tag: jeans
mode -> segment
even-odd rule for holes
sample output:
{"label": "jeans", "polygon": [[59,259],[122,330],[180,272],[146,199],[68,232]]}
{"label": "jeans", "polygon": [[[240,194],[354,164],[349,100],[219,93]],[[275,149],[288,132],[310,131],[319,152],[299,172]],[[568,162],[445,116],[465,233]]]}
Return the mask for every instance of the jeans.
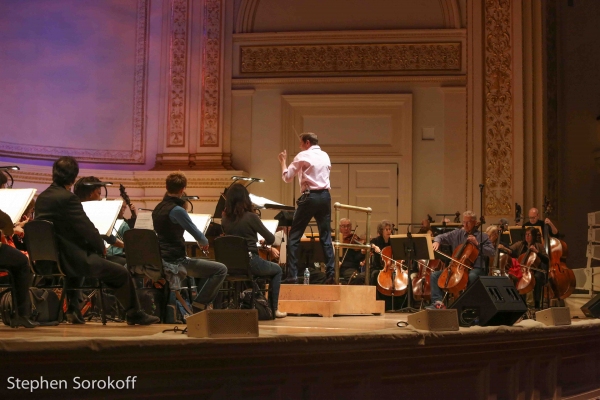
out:
{"label": "jeans", "polygon": [[227,274],[227,268],[224,264],[203,259],[187,258],[180,263],[187,269],[187,275],[196,278],[202,278],[198,285],[198,293],[194,301],[194,302],[206,305],[214,301]]}
{"label": "jeans", "polygon": [[[438,284],[438,280],[443,271],[442,270],[436,271],[431,274],[430,282],[431,290],[431,302],[432,304],[438,301],[442,301],[443,297],[443,293]],[[472,268],[469,272],[468,285],[473,284],[479,277],[479,276],[484,274],[484,271],[480,268]]]}
{"label": "jeans", "polygon": [[274,311],[278,309],[278,301],[280,289],[280,285],[282,276],[282,270],[280,266],[272,262],[263,259],[257,254],[252,253],[252,256],[250,260],[250,268],[252,275],[270,277],[271,279],[270,287],[271,291],[271,303]]}
{"label": "jeans", "polygon": [[310,220],[314,217],[317,222],[321,245],[323,249],[326,267],[327,276],[330,277],[334,275],[334,256],[331,235],[331,199],[329,191],[325,190],[324,191],[311,193],[298,206],[295,212],[292,224],[288,238],[287,258],[288,278],[297,278],[297,260],[299,243]]}
{"label": "jeans", "polygon": [[29,317],[31,313],[31,309],[29,293],[29,288],[31,283],[32,277],[29,266],[28,258],[20,251],[8,245],[0,245],[0,269],[8,270],[12,276],[15,288],[16,308],[19,316],[24,317]]}

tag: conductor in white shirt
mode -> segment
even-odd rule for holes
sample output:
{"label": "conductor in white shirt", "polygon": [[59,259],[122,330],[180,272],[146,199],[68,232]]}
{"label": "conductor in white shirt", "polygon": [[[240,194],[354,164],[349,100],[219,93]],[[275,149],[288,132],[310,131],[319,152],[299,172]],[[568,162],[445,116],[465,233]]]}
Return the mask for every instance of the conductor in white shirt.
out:
{"label": "conductor in white shirt", "polygon": [[288,167],[287,154],[286,149],[278,155],[282,171],[282,179],[288,184],[297,175],[302,194],[298,201],[288,239],[287,264],[288,271],[285,283],[297,283],[297,253],[300,240],[310,220],[314,217],[317,223],[320,237],[320,242],[324,252],[327,278],[332,281],[334,274],[334,256],[331,237],[331,228],[330,223],[331,217],[330,176],[331,164],[328,154],[318,146],[318,136],[313,133],[301,133],[300,138],[300,151]]}

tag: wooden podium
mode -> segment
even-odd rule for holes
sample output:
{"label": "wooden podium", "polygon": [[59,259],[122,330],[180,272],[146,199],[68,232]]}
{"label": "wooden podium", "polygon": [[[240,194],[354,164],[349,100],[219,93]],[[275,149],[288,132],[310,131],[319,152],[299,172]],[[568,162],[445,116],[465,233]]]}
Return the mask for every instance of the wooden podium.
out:
{"label": "wooden podium", "polygon": [[376,287],[363,285],[296,285],[282,284],[280,290],[279,309],[290,314],[316,314],[325,317],[332,317],[336,315],[377,315],[385,313],[385,301],[376,300]]}

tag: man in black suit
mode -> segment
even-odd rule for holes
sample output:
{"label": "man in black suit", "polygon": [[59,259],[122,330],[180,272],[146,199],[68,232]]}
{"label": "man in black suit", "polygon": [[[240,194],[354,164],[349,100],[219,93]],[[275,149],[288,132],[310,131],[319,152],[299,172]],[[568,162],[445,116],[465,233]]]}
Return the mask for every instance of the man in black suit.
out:
{"label": "man in black suit", "polygon": [[[126,268],[118,264],[105,259],[106,248],[98,231],[85,213],[78,197],[70,191],[79,172],[77,161],[72,157],[60,157],[54,164],[52,173],[53,183],[43,192],[39,195],[36,204],[36,219],[44,220],[52,222],[59,241],[58,245],[61,252],[61,261],[70,277],[92,277],[101,280],[106,286],[115,290],[116,296],[126,310],[127,320],[128,325],[147,325],[159,322],[157,317],[147,315],[141,310],[132,278]],[[83,323],[79,309],[71,304],[67,313],[67,318],[74,323]]]}

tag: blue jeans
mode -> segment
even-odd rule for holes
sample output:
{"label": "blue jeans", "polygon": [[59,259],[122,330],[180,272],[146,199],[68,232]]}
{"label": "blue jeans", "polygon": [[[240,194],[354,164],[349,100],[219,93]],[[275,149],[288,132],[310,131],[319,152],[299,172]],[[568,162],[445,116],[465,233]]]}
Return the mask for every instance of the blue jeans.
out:
{"label": "blue jeans", "polygon": [[252,256],[250,260],[250,269],[252,274],[256,276],[263,276],[271,278],[270,288],[271,292],[270,296],[272,296],[270,300],[275,312],[278,308],[278,301],[280,289],[280,285],[282,276],[282,269],[278,264],[262,259],[258,254],[252,253]]}
{"label": "blue jeans", "polygon": [[[438,301],[442,301],[443,297],[443,293],[438,284],[438,280],[443,271],[442,270],[436,271],[431,274],[430,282],[431,290],[431,302],[432,304]],[[478,279],[480,275],[483,275],[484,271],[480,268],[472,268],[469,272],[468,285],[472,284]]]}
{"label": "blue jeans", "polygon": [[227,268],[224,264],[203,259],[187,258],[182,261],[182,265],[187,269],[187,274],[192,277],[197,278],[203,278],[199,284],[198,294],[194,300],[195,303],[208,304],[213,302],[217,295],[222,283],[226,277],[227,273]]}
{"label": "blue jeans", "polygon": [[310,220],[314,217],[317,223],[320,237],[320,242],[323,249],[326,267],[327,277],[334,276],[334,256],[331,235],[331,198],[328,190],[316,193],[310,193],[305,200],[299,203],[294,215],[291,229],[288,238],[287,258],[288,278],[297,278],[297,260],[299,243]]}

